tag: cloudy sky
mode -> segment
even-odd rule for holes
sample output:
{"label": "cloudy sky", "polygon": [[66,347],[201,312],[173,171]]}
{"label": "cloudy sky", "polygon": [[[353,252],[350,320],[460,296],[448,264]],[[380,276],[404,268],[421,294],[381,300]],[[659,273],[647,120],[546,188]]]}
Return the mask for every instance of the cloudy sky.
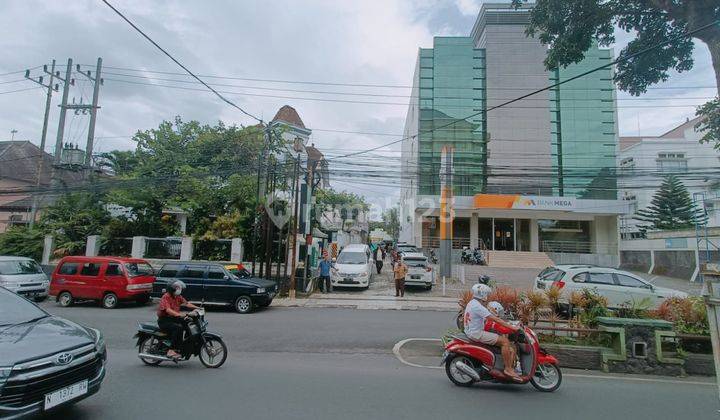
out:
{"label": "cloudy sky", "polygon": [[[197,74],[232,78],[208,78],[216,87],[249,112],[268,120],[284,104],[295,106],[307,126],[314,129],[313,142],[329,156],[374,147],[401,137],[409,90],[400,86],[410,85],[418,47],[431,47],[433,35],[468,35],[479,9],[480,0],[375,0],[353,1],[310,0],[209,0],[205,1],[173,0],[112,0],[113,4]],[[98,152],[134,147],[129,137],[137,130],[156,127],[160,121],[179,115],[188,120],[249,124],[254,122],[181,75],[154,73],[150,71],[178,73],[182,71],[139,35],[99,0],[3,0],[0,4],[0,27],[4,28],[0,48],[4,53],[0,65],[0,140],[10,139],[12,130],[17,130],[15,138],[39,143],[45,99],[42,89],[24,90],[35,86],[19,73],[8,73],[49,63],[54,57],[63,69],[68,56],[92,71],[97,57],[103,57],[105,69],[96,134]],[[694,106],[713,93],[714,79],[706,46],[700,44],[696,50],[696,67],[690,72],[674,76],[659,89],[649,92],[647,101],[627,100],[627,95],[619,93],[620,135],[658,135],[694,114]],[[338,182],[333,186],[363,194],[383,206],[399,194],[394,189]],[[65,140],[85,144],[88,117],[69,114]],[[69,96],[87,103],[92,92],[90,84],[79,75],[73,76],[79,81]],[[47,151],[56,137],[58,111],[54,105],[51,116]],[[339,133],[343,131],[397,134],[397,137]],[[305,83],[281,83],[277,80],[297,82],[330,82],[352,86]],[[394,146],[384,149],[383,153],[397,156]],[[352,85],[387,85],[396,87],[356,86]]]}

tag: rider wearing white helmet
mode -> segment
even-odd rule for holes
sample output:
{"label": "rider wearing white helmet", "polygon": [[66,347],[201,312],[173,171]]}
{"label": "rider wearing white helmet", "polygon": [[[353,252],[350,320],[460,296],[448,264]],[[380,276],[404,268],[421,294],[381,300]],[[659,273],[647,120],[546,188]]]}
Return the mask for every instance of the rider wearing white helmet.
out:
{"label": "rider wearing white helmet", "polygon": [[514,347],[505,335],[499,335],[493,332],[485,331],[485,325],[488,320],[502,326],[514,331],[518,328],[510,324],[492,313],[486,306],[488,303],[488,298],[492,291],[490,287],[484,284],[477,284],[472,287],[473,298],[467,305],[465,309],[464,318],[465,334],[473,340],[488,345],[500,346],[504,364],[504,373],[512,379],[519,380],[518,374],[514,371],[515,351]]}

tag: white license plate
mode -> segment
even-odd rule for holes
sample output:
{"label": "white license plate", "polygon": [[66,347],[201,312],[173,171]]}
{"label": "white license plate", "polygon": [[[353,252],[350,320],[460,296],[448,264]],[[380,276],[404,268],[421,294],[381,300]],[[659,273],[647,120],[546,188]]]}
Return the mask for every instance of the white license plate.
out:
{"label": "white license plate", "polygon": [[46,410],[81,396],[86,394],[88,390],[88,379],[83,381],[66,387],[45,395],[45,400],[44,409]]}

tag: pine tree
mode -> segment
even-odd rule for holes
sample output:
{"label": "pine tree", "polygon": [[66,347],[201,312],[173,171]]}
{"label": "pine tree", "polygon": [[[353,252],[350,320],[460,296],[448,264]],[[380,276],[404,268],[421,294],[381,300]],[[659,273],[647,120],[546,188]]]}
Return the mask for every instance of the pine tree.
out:
{"label": "pine tree", "polygon": [[663,181],[659,189],[655,194],[649,206],[645,209],[641,209],[635,214],[634,218],[641,221],[651,223],[643,227],[658,230],[673,230],[691,228],[697,224],[704,225],[707,221],[707,215],[702,211],[696,207],[687,189],[677,177],[673,175],[669,175]]}

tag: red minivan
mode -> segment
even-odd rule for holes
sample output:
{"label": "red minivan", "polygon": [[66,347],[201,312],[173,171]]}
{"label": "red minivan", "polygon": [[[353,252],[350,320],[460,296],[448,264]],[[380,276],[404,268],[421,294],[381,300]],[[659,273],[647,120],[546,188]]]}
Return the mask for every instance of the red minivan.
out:
{"label": "red minivan", "polygon": [[110,257],[93,257],[72,256],[62,258],[52,274],[49,291],[49,295],[56,297],[56,301],[62,306],[66,307],[72,305],[74,301],[87,300],[100,301],[103,307],[109,309],[115,308],[122,301],[133,301],[143,305],[149,301],[155,276],[152,268],[149,263],[141,259]]}

